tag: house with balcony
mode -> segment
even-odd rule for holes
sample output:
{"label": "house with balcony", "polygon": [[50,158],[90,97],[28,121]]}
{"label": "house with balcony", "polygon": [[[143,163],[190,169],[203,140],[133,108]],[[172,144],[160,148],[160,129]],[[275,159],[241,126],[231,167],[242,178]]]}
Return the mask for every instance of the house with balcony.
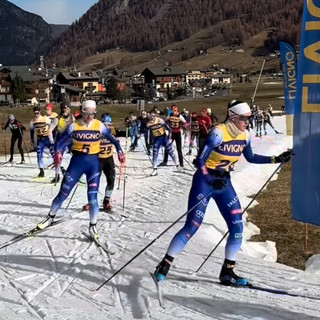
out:
{"label": "house with balcony", "polygon": [[145,92],[147,97],[154,98],[154,97],[167,99],[171,96],[175,97],[178,91],[186,88],[186,71],[179,67],[175,67],[170,66],[170,67],[146,67],[140,76],[144,76],[145,82]]}
{"label": "house with balcony", "polygon": [[187,72],[186,77],[186,81],[188,85],[189,83],[193,81],[202,79],[206,77],[206,73],[204,71],[196,70],[191,70]]}
{"label": "house with balcony", "polygon": [[85,91],[90,94],[100,91],[98,90],[103,88],[101,87],[99,81],[100,77],[97,72],[85,72],[72,71],[68,72],[60,72],[57,77],[57,83],[62,84],[66,84],[77,88],[81,90],[85,90]]}
{"label": "house with balcony", "polygon": [[232,75],[227,73],[215,73],[210,76],[211,80],[211,84],[214,85],[220,84],[223,85],[229,85],[231,82]]}

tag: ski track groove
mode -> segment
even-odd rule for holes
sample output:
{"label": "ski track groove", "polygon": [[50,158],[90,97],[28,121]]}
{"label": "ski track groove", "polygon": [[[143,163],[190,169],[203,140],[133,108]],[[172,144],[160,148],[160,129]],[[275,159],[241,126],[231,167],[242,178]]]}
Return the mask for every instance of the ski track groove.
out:
{"label": "ski track groove", "polygon": [[[52,279],[38,290],[35,293],[29,301],[30,303],[33,300],[40,294],[50,286],[57,280],[58,280],[64,275],[66,271],[63,272],[56,275],[54,275]],[[68,263],[69,265],[74,264],[74,262],[81,258],[83,254],[84,254],[89,250],[92,245],[92,243],[91,242],[87,248],[86,248],[79,254],[70,261]],[[72,279],[72,280],[68,286],[62,290],[61,288],[62,292],[58,295],[56,296],[61,297],[66,290],[76,278],[71,275],[67,275],[73,278]]]}
{"label": "ski track groove", "polygon": [[[120,310],[124,316],[126,314],[123,300],[121,296],[121,295],[118,283],[117,283],[115,278],[114,277],[113,282],[115,285],[114,287],[113,285],[113,290],[114,296],[116,296],[119,304]],[[114,269],[112,261],[111,256],[110,254],[105,252],[103,249],[99,248],[96,246],[99,251],[100,251],[102,255],[108,258],[109,266],[110,266],[110,270],[112,273],[113,275],[116,270]]]}
{"label": "ski track groove", "polygon": [[[75,276],[79,274],[81,271],[72,272],[74,273],[66,276],[72,278],[71,280],[65,288],[61,289],[61,292],[56,296],[60,298],[71,286],[76,279],[76,277]],[[92,241],[87,247],[87,248],[82,251],[77,257],[73,258],[73,260],[67,264],[72,264],[82,257],[85,253],[89,251],[89,250],[94,244]],[[56,279],[57,280],[62,276],[69,270],[67,268],[65,272],[60,273]]]}
{"label": "ski track groove", "polygon": [[31,312],[33,314],[39,319],[43,319],[42,320],[45,318],[37,311],[37,309],[32,306],[25,295],[15,284],[13,280],[9,279],[3,269],[1,268],[5,277],[8,281],[10,284],[12,288],[14,288],[21,297],[26,303],[28,308]]}
{"label": "ski track groove", "polygon": [[[56,260],[54,256],[54,254],[52,248],[47,239],[45,239],[46,244],[51,255],[53,262],[55,272],[58,273],[58,270]],[[62,290],[61,285],[60,287],[60,282],[59,284],[59,289]]]}

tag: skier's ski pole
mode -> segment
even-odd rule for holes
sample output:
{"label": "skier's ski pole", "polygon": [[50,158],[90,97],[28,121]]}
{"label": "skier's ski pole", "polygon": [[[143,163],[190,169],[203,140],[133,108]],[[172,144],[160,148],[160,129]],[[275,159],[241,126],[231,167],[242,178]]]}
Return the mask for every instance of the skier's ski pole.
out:
{"label": "skier's ski pole", "polygon": [[23,143],[29,159],[30,164],[31,162],[31,160],[29,152],[24,139],[23,137],[23,133],[21,128],[19,128],[20,133],[22,138]]}
{"label": "skier's ski pole", "polygon": [[157,240],[170,229],[177,223],[185,216],[190,212],[196,208],[201,202],[211,194],[215,190],[211,190],[210,192],[205,195],[202,199],[186,212],[178,218],[168,227],[163,231],[156,237],[146,246],[141,250],[125,264],[106,280],[96,289],[93,291],[97,291],[105,285],[119,273],[127,266],[139,256]]}
{"label": "skier's ski pole", "polygon": [[193,165],[187,160],[185,156],[183,156],[184,161],[191,167],[193,171],[196,171]]}
{"label": "skier's ski pole", "polygon": [[[7,158],[6,143],[6,135],[4,131],[3,137],[4,141],[3,139],[4,143],[4,148],[5,158],[5,162],[7,162]],[[2,126],[2,130],[4,127],[5,126]]]}
{"label": "skier's ski pole", "polygon": [[78,186],[78,184],[76,184],[76,187],[75,187],[72,195],[69,201],[67,207],[66,205],[65,211],[68,209],[71,202],[74,196]]}
{"label": "skier's ski pole", "polygon": [[[254,196],[249,203],[242,212],[244,213],[244,212],[248,210],[251,205],[256,198],[265,187],[268,183],[281,167],[284,163],[285,162],[283,162],[279,164],[279,165],[267,180],[259,190]],[[202,267],[210,257],[214,251],[218,248],[222,241],[226,238],[229,233],[229,231],[227,231],[217,244],[212,250],[202,263],[198,268],[195,273],[199,272]]]}
{"label": "skier's ski pole", "polygon": [[140,140],[145,151],[146,152],[151,163],[153,166],[153,163],[148,151],[144,142],[143,143],[141,137]]}
{"label": "skier's ski pole", "polygon": [[125,204],[125,199],[126,183],[126,165],[124,169],[124,173],[123,176],[124,174],[123,189],[123,210],[124,212]]}
{"label": "skier's ski pole", "polygon": [[121,162],[119,168],[118,166],[119,170],[119,174],[118,185],[117,190],[121,189],[120,188],[120,184],[123,173],[123,165]]}
{"label": "skier's ski pole", "polygon": [[260,80],[262,73],[265,63],[266,60],[263,60],[263,62],[260,72],[257,83],[255,88],[254,93],[252,97],[252,98],[253,103],[256,95],[257,90]]}

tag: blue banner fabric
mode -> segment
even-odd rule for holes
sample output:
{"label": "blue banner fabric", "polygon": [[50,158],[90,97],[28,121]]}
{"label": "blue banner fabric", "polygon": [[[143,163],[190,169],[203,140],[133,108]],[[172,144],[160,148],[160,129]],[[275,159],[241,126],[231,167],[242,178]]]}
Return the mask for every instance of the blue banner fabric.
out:
{"label": "blue banner fabric", "polygon": [[297,85],[297,91],[294,110],[294,126],[293,147],[294,155],[292,161],[292,175],[291,198],[292,218],[301,221],[317,225],[320,225],[320,52],[320,0],[305,0],[304,3],[300,49],[300,54],[298,66]]}

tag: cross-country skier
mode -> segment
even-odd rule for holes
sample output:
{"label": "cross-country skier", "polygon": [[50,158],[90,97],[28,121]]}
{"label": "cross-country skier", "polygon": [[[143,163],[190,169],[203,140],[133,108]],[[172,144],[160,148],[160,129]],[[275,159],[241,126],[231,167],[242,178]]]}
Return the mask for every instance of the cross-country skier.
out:
{"label": "cross-country skier", "polygon": [[[170,135],[171,145],[175,140],[180,166],[180,167],[184,167],[183,161],[182,146],[181,127],[183,126],[187,128],[188,124],[184,117],[178,112],[178,108],[176,105],[172,105],[171,108],[172,112],[167,118],[168,125],[170,128]],[[166,149],[163,161],[158,165],[161,166],[166,166],[167,164],[168,158],[169,152],[168,154],[168,149]]]}
{"label": "cross-country skier", "polygon": [[266,156],[253,154],[251,147],[249,132],[246,130],[251,112],[248,103],[236,101],[228,107],[228,116],[224,123],[220,124],[211,130],[202,150],[198,155],[195,162],[198,169],[194,176],[189,196],[188,205],[188,213],[185,225],[174,237],[171,242],[164,258],[158,265],[154,274],[157,281],[164,280],[176,255],[181,252],[187,243],[197,231],[203,220],[209,200],[214,199],[221,213],[227,224],[229,231],[229,235],[225,249],[225,258],[219,277],[222,284],[227,285],[248,285],[248,280],[237,275],[234,272],[236,257],[241,245],[243,228],[242,217],[242,209],[237,195],[232,185],[230,178],[230,172],[242,153],[248,162],[255,163],[277,163],[290,161],[291,151],[286,151],[278,156]]}
{"label": "cross-country skier", "polygon": [[138,141],[141,137],[141,135],[143,135],[146,149],[148,155],[151,155],[150,151],[151,145],[150,147],[149,136],[149,132],[147,128],[147,124],[149,120],[148,116],[146,111],[142,111],[140,117],[138,117],[138,133],[136,134],[134,144],[132,148],[133,152],[136,147],[137,147]]}
{"label": "cross-country skier", "polygon": [[90,224],[89,225],[89,236],[97,240],[99,236],[96,226],[99,209],[97,201],[97,196],[99,185],[100,176],[99,171],[99,163],[100,141],[102,136],[109,140],[117,149],[119,161],[125,163],[125,157],[120,146],[118,141],[110,134],[110,130],[105,127],[99,120],[94,119],[96,112],[96,103],[92,100],[83,101],[82,108],[82,117],[69,126],[61,137],[56,143],[56,150],[54,160],[56,166],[60,165],[62,158],[62,151],[69,142],[69,138],[72,134],[73,141],[72,150],[72,157],[61,184],[60,191],[53,201],[48,215],[42,222],[38,224],[38,228],[42,229],[50,225],[53,221],[58,210],[82,175],[85,174],[87,179],[87,192],[89,207]]}
{"label": "cross-country skier", "polygon": [[134,151],[135,148],[134,143],[139,129],[138,124],[138,120],[137,116],[135,116],[133,112],[130,112],[129,116],[125,118],[125,123],[128,131],[128,135],[130,139],[130,151]]}
{"label": "cross-country skier", "polygon": [[262,133],[262,127],[264,120],[264,116],[262,110],[259,110],[258,108],[258,110],[255,117],[256,121],[256,137],[261,137]]}
{"label": "cross-country skier", "polygon": [[170,132],[170,129],[163,119],[157,116],[155,110],[150,110],[150,120],[147,124],[147,127],[150,131],[153,137],[153,171],[150,176],[157,176],[157,161],[159,150],[161,146],[165,147],[176,166],[179,171],[181,170],[178,164],[174,153],[172,149],[172,145],[170,142],[166,133],[166,131]]}
{"label": "cross-country skier", "polygon": [[[71,111],[69,104],[65,102],[61,102],[60,107],[60,114],[58,118],[58,123],[56,127],[57,131],[56,138],[58,141],[66,129],[70,124],[74,122],[75,119]],[[56,183],[60,181],[60,176],[59,171],[51,182],[52,183]],[[72,140],[70,136],[70,142],[65,150],[62,150],[62,156],[66,149],[67,149],[71,150],[72,144]],[[61,165],[61,171],[64,175],[65,169]]]}
{"label": "cross-country skier", "polygon": [[16,119],[15,118],[13,114],[8,115],[8,120],[6,123],[3,128],[3,130],[5,130],[9,127],[11,131],[12,135],[11,138],[10,153],[10,157],[9,162],[13,162],[14,144],[15,146],[16,141],[18,141],[17,145],[21,156],[21,164],[25,164],[24,154],[22,146],[23,137],[23,133],[26,129],[21,123],[21,122]]}
{"label": "cross-country skier", "polygon": [[187,155],[191,155],[192,153],[192,148],[194,147],[198,149],[199,145],[199,134],[200,130],[198,118],[198,114],[195,112],[194,111],[191,115],[191,119],[190,128],[191,134],[189,146],[189,150],[187,154]]}
{"label": "cross-country skier", "polygon": [[[100,178],[103,171],[107,181],[107,185],[105,189],[105,196],[103,202],[103,209],[107,212],[111,212],[112,208],[110,201],[111,196],[114,188],[115,178],[116,173],[115,170],[115,165],[113,157],[114,152],[114,148],[112,143],[106,138],[102,137],[100,143],[99,164],[99,168]],[[111,118],[109,114],[102,114],[101,118],[101,122],[108,128],[112,126],[111,122]],[[83,210],[89,210],[89,204],[86,204],[83,208]]]}
{"label": "cross-country skier", "polygon": [[207,112],[205,108],[202,108],[201,110],[201,114],[198,118],[199,128],[199,148],[200,150],[203,146],[208,136],[210,128],[211,128],[212,124],[211,119],[207,114]]}
{"label": "cross-country skier", "polygon": [[[38,177],[44,177],[44,172],[43,153],[45,146],[49,149],[52,157],[54,153],[54,142],[51,129],[51,120],[47,117],[41,115],[40,111],[40,107],[37,106],[33,108],[34,113],[34,117],[30,124],[30,131],[31,145],[34,150],[36,147],[37,154],[37,158],[38,166],[40,170]],[[37,140],[37,144],[35,147],[34,134],[36,132]]]}
{"label": "cross-country skier", "polygon": [[267,124],[273,129],[276,134],[280,134],[279,133],[274,127],[271,121],[271,117],[269,112],[265,111],[263,111],[263,120],[264,118],[263,122],[264,134],[267,135],[267,131],[266,128]]}
{"label": "cross-country skier", "polygon": [[52,134],[54,140],[56,139],[57,131],[58,121],[58,115],[57,113],[52,111],[53,105],[50,103],[49,103],[45,106],[46,116],[50,119],[51,123],[50,128],[51,128]]}

